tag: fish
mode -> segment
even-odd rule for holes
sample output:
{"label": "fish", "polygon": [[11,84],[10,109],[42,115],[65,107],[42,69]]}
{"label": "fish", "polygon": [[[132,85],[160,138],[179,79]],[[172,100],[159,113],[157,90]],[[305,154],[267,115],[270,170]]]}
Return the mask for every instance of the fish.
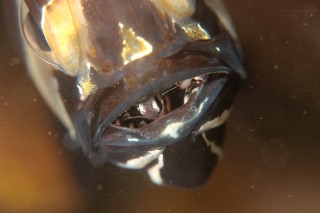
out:
{"label": "fish", "polygon": [[81,148],[85,156],[95,165],[109,163],[122,168],[137,170],[147,175],[152,182],[159,185],[188,188],[202,186],[209,178],[214,168],[223,155],[222,148],[226,125],[239,84],[247,75],[243,62],[240,43],[229,14],[220,0],[50,0],[21,0],[19,8],[19,20],[28,70],[31,78],[48,105],[67,130],[67,136],[74,149]]}

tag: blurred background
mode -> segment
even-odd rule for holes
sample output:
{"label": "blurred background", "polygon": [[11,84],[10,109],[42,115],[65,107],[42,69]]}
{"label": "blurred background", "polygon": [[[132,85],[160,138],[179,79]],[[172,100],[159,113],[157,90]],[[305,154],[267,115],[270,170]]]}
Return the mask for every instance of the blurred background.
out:
{"label": "blurred background", "polygon": [[0,0],[0,20],[2,32],[0,36],[0,212],[187,212],[295,212],[299,213],[319,212],[320,206],[320,34],[320,2],[316,0],[226,0],[226,5],[233,19],[241,41],[245,58],[245,63],[249,76],[242,84],[234,105],[233,114],[228,122],[224,157],[216,168],[207,184],[197,189],[185,190],[152,185],[147,178],[135,172],[119,169],[107,164],[101,168],[92,168],[80,151],[69,151],[64,148],[62,141],[65,130],[51,113],[28,77],[21,52],[16,16],[14,12],[14,0]]}

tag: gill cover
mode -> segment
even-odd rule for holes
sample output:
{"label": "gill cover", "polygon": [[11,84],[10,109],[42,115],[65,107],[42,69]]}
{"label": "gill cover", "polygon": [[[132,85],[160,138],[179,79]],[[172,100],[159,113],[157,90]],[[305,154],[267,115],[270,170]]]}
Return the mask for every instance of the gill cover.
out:
{"label": "gill cover", "polygon": [[20,26],[26,42],[42,61],[30,54],[26,46],[27,59],[30,75],[51,108],[67,128],[74,144],[78,144],[94,164],[105,160],[122,168],[138,169],[146,173],[154,183],[186,187],[194,187],[203,184],[208,178],[217,161],[222,155],[222,144],[225,125],[236,90],[239,79],[245,77],[246,73],[242,66],[238,40],[229,18],[220,1],[214,0],[124,0],[23,0],[20,9]]}

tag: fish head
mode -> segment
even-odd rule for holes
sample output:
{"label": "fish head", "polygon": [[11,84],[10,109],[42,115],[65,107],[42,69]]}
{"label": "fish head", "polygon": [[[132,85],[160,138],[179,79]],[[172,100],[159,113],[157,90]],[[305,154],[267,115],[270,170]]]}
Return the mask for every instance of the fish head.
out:
{"label": "fish head", "polygon": [[206,182],[217,160],[222,156],[222,145],[225,123],[230,111],[239,80],[246,76],[236,35],[229,20],[217,1],[183,0],[174,1],[164,0],[121,0],[64,0],[25,0],[21,8],[21,29],[27,42],[42,60],[50,64],[48,71],[37,69],[34,75],[42,75],[47,72],[46,78],[37,78],[36,82],[47,82],[47,88],[42,86],[39,90],[47,90],[47,94],[54,94],[55,99],[49,104],[68,129],[71,139],[79,144],[86,155],[94,162],[107,161],[124,168],[141,170],[147,174],[155,184],[164,184],[185,187],[194,187]]}

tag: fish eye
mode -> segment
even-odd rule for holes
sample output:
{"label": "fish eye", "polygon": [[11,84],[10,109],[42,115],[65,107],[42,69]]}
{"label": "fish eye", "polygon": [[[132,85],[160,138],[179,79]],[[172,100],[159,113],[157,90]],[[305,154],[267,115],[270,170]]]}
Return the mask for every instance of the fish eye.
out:
{"label": "fish eye", "polygon": [[31,49],[41,58],[48,63],[53,65],[57,65],[57,62],[53,53],[39,25],[34,18],[29,12],[28,8],[22,3],[20,7],[20,15],[19,13],[20,19],[20,28],[24,39],[28,44]]}

